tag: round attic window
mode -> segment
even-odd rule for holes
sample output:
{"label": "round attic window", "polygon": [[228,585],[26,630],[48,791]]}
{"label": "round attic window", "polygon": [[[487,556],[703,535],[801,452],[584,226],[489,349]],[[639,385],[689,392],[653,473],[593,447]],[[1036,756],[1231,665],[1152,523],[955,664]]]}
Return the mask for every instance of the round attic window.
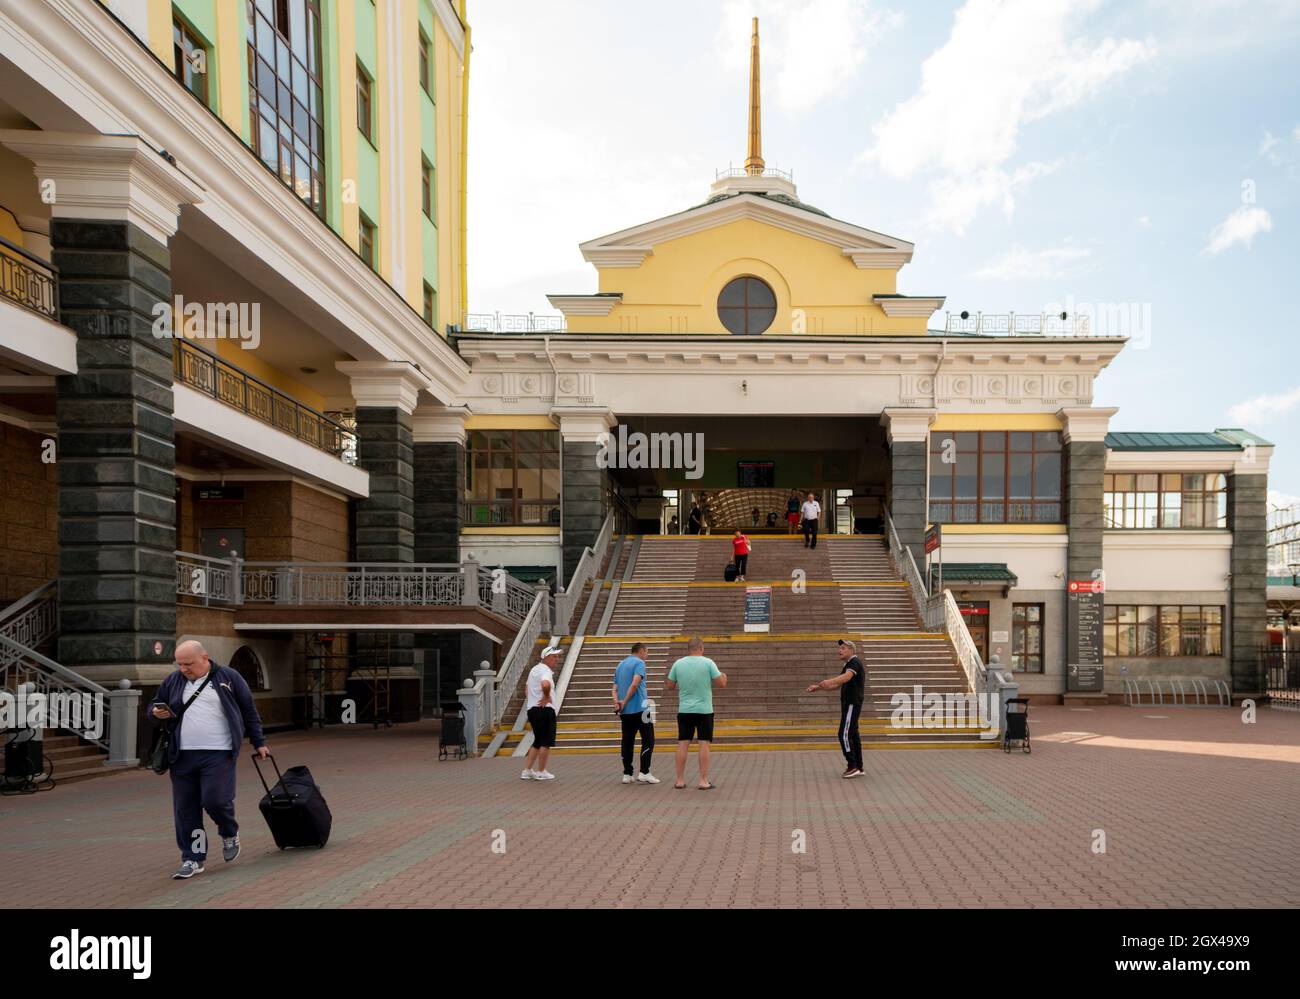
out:
{"label": "round attic window", "polygon": [[776,297],[770,286],[760,279],[752,276],[734,278],[723,289],[718,298],[718,315],[725,328],[735,335],[755,335],[763,333],[771,326],[776,314]]}

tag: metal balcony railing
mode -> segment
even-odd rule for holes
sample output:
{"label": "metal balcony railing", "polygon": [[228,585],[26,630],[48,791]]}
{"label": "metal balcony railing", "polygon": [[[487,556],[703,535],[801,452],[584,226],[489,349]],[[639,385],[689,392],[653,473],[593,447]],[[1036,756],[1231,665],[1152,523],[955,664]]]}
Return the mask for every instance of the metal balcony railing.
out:
{"label": "metal balcony railing", "polygon": [[356,451],[355,436],[347,427],[276,389],[204,348],[185,340],[175,339],[174,368],[176,381],[189,386],[276,429],[284,432],[343,461],[354,464]]}
{"label": "metal balcony railing", "polygon": [[0,296],[12,302],[57,322],[59,318],[58,285],[58,271],[54,265],[34,255],[6,239],[0,238]]}
{"label": "metal balcony railing", "polygon": [[498,312],[491,313],[465,313],[459,332],[467,333],[513,334],[547,332],[565,332],[567,328],[566,316],[560,315],[541,315],[533,313],[521,314],[505,314]]}
{"label": "metal balcony railing", "polygon": [[945,332],[952,334],[996,336],[1054,336],[1102,337],[1118,335],[1097,330],[1089,313],[992,313],[946,312]]}

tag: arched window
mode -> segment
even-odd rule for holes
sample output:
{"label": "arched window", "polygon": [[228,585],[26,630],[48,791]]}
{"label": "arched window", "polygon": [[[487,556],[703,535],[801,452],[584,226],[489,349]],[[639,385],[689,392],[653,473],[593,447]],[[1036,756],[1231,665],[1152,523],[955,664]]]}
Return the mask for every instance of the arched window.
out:
{"label": "arched window", "polygon": [[262,662],[255,650],[247,646],[241,646],[232,656],[229,667],[237,671],[244,679],[252,691],[269,690]]}
{"label": "arched window", "polygon": [[725,328],[735,335],[755,335],[763,333],[771,326],[776,314],[776,297],[770,286],[760,279],[752,276],[734,278],[723,289],[718,298],[718,314]]}

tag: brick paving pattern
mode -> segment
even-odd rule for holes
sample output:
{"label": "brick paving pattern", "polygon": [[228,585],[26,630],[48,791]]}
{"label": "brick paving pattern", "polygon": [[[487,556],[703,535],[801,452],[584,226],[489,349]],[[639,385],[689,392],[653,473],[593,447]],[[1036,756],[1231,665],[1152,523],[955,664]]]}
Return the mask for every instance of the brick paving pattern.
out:
{"label": "brick paving pattern", "polygon": [[[49,793],[0,800],[0,907],[179,907],[662,906],[1239,907],[1300,905],[1300,815],[1294,795],[1300,763],[1300,714],[1261,710],[1256,724],[1244,725],[1237,710],[1034,707],[1032,755],[970,750],[899,750],[867,753],[867,777],[841,781],[842,759],[835,752],[736,752],[714,756],[714,792],[695,791],[693,758],[684,791],[672,788],[671,726],[659,725],[658,786],[622,786],[617,756],[555,756],[556,782],[519,781],[520,761],[510,758],[438,763],[432,725],[272,735],[280,765],[309,764],[335,814],[332,840],[323,851],[277,851],[256,808],[261,789],[247,757],[240,763],[238,807],[244,854],[233,866],[211,855],[205,873],[185,883],[167,879],[175,864],[168,781],[142,771],[61,786]],[[1106,853],[1093,853],[1094,829],[1106,833]],[[796,829],[806,838],[806,853],[791,851]]]}

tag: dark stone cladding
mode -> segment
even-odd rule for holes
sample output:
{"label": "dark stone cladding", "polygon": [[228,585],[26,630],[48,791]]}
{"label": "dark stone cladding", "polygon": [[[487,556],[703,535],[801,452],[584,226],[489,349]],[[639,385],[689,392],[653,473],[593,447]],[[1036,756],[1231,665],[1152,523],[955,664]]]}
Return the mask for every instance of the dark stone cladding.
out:
{"label": "dark stone cladding", "polygon": [[1231,586],[1231,605],[1229,609],[1231,673],[1235,693],[1258,694],[1263,688],[1259,650],[1266,644],[1267,590],[1267,475],[1234,473],[1229,478],[1229,499],[1228,526],[1232,532],[1232,546],[1230,558]]}
{"label": "dark stone cladding", "polygon": [[171,300],[170,249],[130,222],[53,219],[50,230],[53,262],[58,269],[62,322],[77,333],[77,374],[57,378],[59,510],[59,661],[72,668],[100,667],[95,678],[109,679],[120,665],[122,678],[149,679],[144,673],[166,672],[173,661],[176,623],[175,592],[176,505],[172,340],[153,336],[154,306]]}
{"label": "dark stone cladding", "polygon": [[414,538],[415,562],[459,563],[462,507],[466,478],[464,445],[458,443],[441,442],[414,444]]}
{"label": "dark stone cladding", "polygon": [[[415,548],[415,521],[414,448],[411,416],[394,407],[358,407],[356,413],[357,465],[369,474],[369,496],[355,503],[355,558],[359,562],[413,563]],[[359,669],[382,666],[386,663],[394,668],[410,668],[413,664],[414,635],[406,632],[393,634],[361,633],[357,639],[357,665]]]}
{"label": "dark stone cladding", "polygon": [[[1067,584],[1071,580],[1092,580],[1095,573],[1103,569],[1104,515],[1104,476],[1107,448],[1104,441],[1071,441],[1066,447]],[[1069,692],[1069,636],[1079,629],[1079,609],[1076,602],[1067,598],[1066,626],[1061,647],[1061,660],[1065,665],[1064,692]]]}
{"label": "dark stone cladding", "polygon": [[565,580],[570,579],[586,547],[594,546],[607,512],[608,493],[607,470],[598,466],[596,458],[600,446],[594,442],[564,440],[562,444],[562,543]]}
{"label": "dark stone cladding", "polygon": [[928,521],[927,500],[928,444],[924,441],[896,441],[890,446],[891,462],[891,478],[890,513],[901,544],[911,549],[918,568],[924,566],[924,535]]}

